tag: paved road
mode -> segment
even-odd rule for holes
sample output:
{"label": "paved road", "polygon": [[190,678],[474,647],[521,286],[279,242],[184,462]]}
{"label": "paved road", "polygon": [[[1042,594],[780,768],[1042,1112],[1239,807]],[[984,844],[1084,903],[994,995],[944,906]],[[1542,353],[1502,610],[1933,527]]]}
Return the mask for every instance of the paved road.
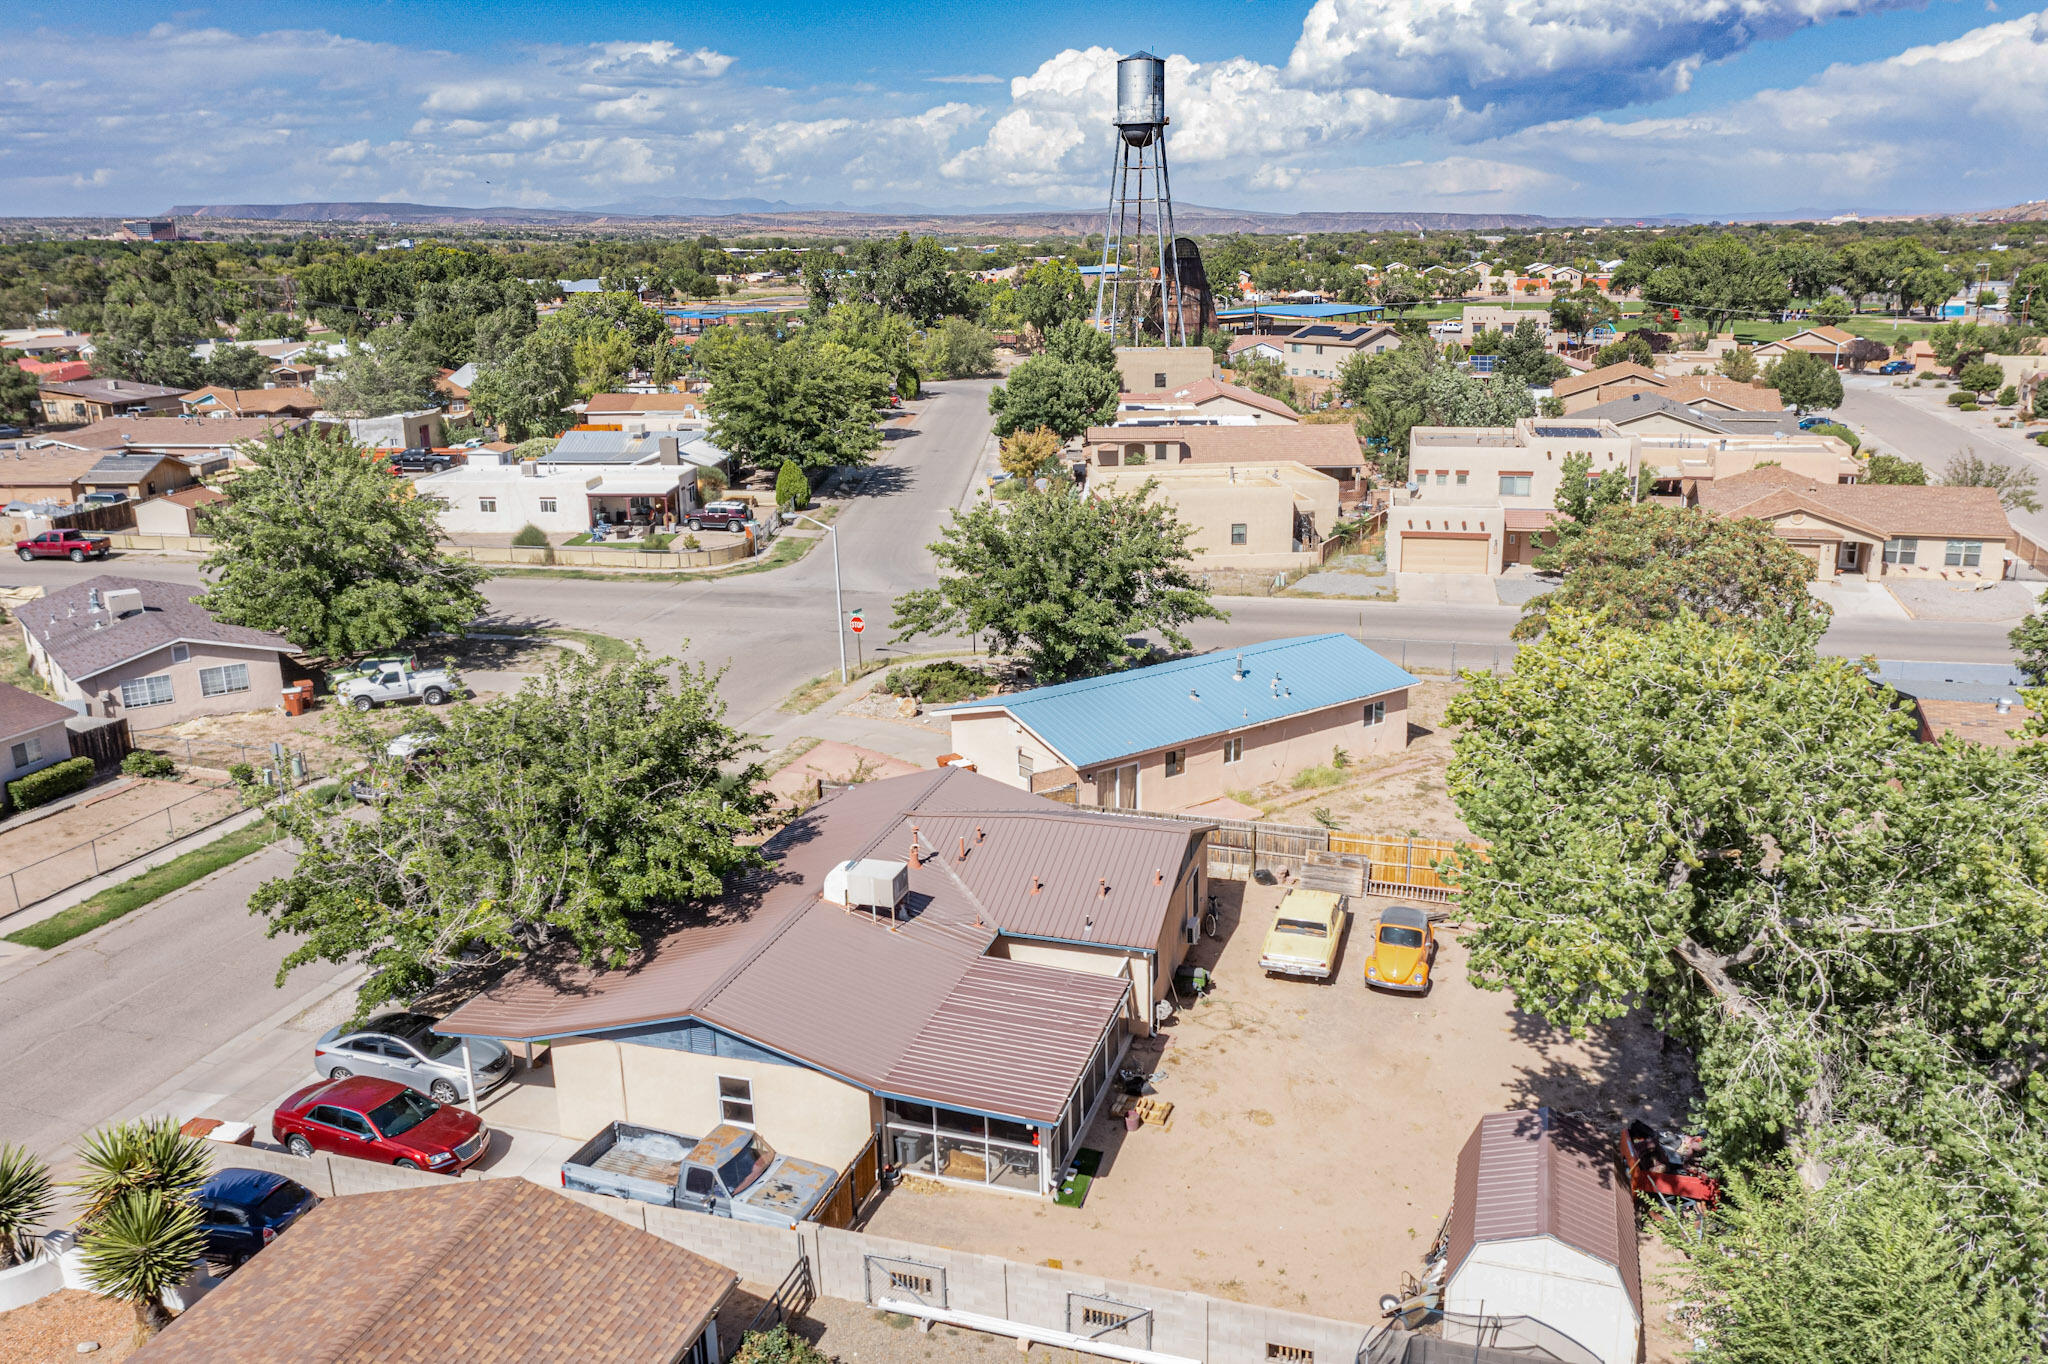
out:
{"label": "paved road", "polygon": [[[1917,389],[1909,400],[1890,381],[1867,377],[1845,379],[1844,401],[1838,412],[1870,446],[1923,464],[1931,476],[1938,476],[1946,463],[1967,447],[1988,459],[2019,463],[2036,470],[2044,497],[2048,497],[2048,450],[2026,439],[2019,431],[1996,428],[1989,412],[1962,413],[1941,403],[1952,390]],[[2048,510],[2029,512],[2015,510],[2008,513],[2013,525],[2038,543],[2048,544]]]}
{"label": "paved road", "polygon": [[25,969],[0,959],[0,1145],[19,1142],[52,1158],[65,1153],[75,1137],[105,1120],[134,1111],[167,1079],[276,1013],[320,992],[349,969],[319,964],[296,971],[283,991],[273,987],[273,977],[290,945],[264,937],[264,922],[248,913],[245,902],[260,881],[288,872],[293,855],[277,845],[43,956]]}

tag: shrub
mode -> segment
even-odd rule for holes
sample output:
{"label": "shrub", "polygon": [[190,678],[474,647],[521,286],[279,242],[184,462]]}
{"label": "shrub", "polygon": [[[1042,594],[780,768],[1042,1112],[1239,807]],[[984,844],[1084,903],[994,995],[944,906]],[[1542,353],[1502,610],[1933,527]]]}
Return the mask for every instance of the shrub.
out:
{"label": "shrub", "polygon": [[800,510],[809,503],[810,487],[801,467],[791,460],[784,460],[776,478],[775,490],[778,507],[787,510]]}
{"label": "shrub", "polygon": [[127,754],[122,763],[121,769],[124,775],[155,778],[168,778],[176,775],[176,764],[168,755],[156,751],[137,749]]}
{"label": "shrub", "polygon": [[983,670],[953,661],[943,661],[926,665],[906,665],[891,669],[883,681],[883,690],[891,694],[941,704],[963,701],[986,695],[994,690],[995,679]]}
{"label": "shrub", "polygon": [[1950,394],[1946,400],[1949,405],[1959,407],[1971,401],[1972,395],[1966,391],[1959,391]]}
{"label": "shrub", "polygon": [[687,551],[697,551],[702,549],[702,544],[698,536],[693,533],[686,533],[681,542],[681,548]]}
{"label": "shrub", "polygon": [[1343,771],[1333,764],[1309,767],[1296,774],[1292,780],[1292,787],[1297,790],[1334,787],[1341,784],[1344,779]]}
{"label": "shrub", "polygon": [[536,525],[528,523],[515,534],[511,542],[514,547],[547,548],[550,542],[547,533]]}
{"label": "shrub", "polygon": [[829,1364],[831,1359],[802,1337],[794,1334],[785,1326],[776,1326],[772,1331],[754,1331],[746,1334],[731,1364]]}
{"label": "shrub", "polygon": [[1997,395],[1996,401],[2000,406],[2015,407],[2019,401],[2019,393],[2016,385],[2007,384]]}
{"label": "shrub", "polygon": [[90,757],[79,757],[60,762],[7,784],[8,801],[19,811],[34,808],[84,788],[93,781],[96,766]]}
{"label": "shrub", "polygon": [[1957,378],[1958,387],[1976,393],[1995,391],[2004,383],[2004,373],[1999,366],[1979,359],[1964,366]]}
{"label": "shrub", "polygon": [[255,771],[252,765],[238,762],[230,765],[227,769],[230,780],[239,787],[245,787],[253,785],[256,781]]}
{"label": "shrub", "polygon": [[1957,405],[1960,411],[1973,412],[1982,410],[1982,404],[1971,401],[1967,401]]}

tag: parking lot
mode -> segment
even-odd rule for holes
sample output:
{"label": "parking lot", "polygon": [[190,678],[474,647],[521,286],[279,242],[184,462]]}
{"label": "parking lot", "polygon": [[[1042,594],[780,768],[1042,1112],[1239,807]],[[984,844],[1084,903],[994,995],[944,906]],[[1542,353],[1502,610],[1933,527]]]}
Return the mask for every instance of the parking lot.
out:
{"label": "parking lot", "polygon": [[1104,1152],[1101,1173],[1079,1211],[1038,1200],[909,1183],[888,1194],[866,1228],[876,1234],[1175,1287],[1344,1319],[1370,1320],[1377,1296],[1398,1286],[1402,1270],[1416,1271],[1450,1202],[1456,1156],[1481,1114],[1541,1102],[1619,1125],[1636,1114],[1661,1122],[1682,1106],[1690,1079],[1681,1052],[1663,1052],[1657,1032],[1633,1020],[1577,1042],[1516,1011],[1507,995],[1477,990],[1466,979],[1464,949],[1443,925],[1433,991],[1419,998],[1368,992],[1361,979],[1373,918],[1387,900],[1367,899],[1349,927],[1331,983],[1269,978],[1255,968],[1260,944],[1284,889],[1220,882],[1222,939],[1202,943],[1195,960],[1212,965],[1219,986],[1164,1032],[1165,1044],[1134,1044],[1126,1066],[1165,1071],[1154,1092],[1175,1104],[1170,1130],[1147,1126],[1127,1136],[1120,1119],[1098,1118],[1084,1144]]}

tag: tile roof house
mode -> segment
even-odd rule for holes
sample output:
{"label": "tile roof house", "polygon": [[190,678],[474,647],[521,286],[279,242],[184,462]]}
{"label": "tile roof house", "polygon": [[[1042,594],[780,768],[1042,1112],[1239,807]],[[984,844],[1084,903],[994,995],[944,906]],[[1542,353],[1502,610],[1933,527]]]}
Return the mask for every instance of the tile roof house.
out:
{"label": "tile roof house", "polygon": [[[1473,1318],[1529,1318],[1605,1364],[1637,1364],[1644,1318],[1643,1290],[1633,1198],[1619,1169],[1611,1132],[1586,1120],[1542,1108],[1489,1114],[1480,1121],[1458,1156],[1452,1204],[1446,1227],[1448,1268],[1444,1294],[1445,1341],[1476,1344]],[[1543,1342],[1539,1328],[1530,1333],[1533,1343]]]}
{"label": "tile roof house", "polygon": [[278,387],[239,390],[217,386],[209,386],[187,393],[181,400],[185,413],[211,418],[258,417],[279,415],[309,417],[322,410],[322,401],[308,389],[296,387]]}
{"label": "tile roof house", "polygon": [[444,1035],[550,1041],[560,1131],[579,1140],[618,1119],[692,1134],[739,1114],[780,1151],[843,1168],[885,1123],[884,1156],[928,1176],[1048,1195],[1109,1086],[1130,1034],[1148,1032],[1200,918],[1206,825],[1085,810],[1043,799],[955,766],[855,785],[830,794],[765,845],[773,864],[653,943],[628,968],[610,971],[554,962],[519,967],[441,1020]]}
{"label": "tile roof house", "polygon": [[92,363],[84,360],[61,360],[41,361],[24,356],[15,362],[18,368],[36,378],[40,383],[49,384],[69,383],[91,378]]}
{"label": "tile roof house", "polygon": [[1937,742],[1946,736],[1999,748],[2016,748],[2024,741],[2020,731],[2034,716],[2024,701],[2024,691],[2032,684],[2016,665],[1880,660],[1866,674],[1874,683],[1891,688],[1913,705],[1922,742]]}
{"label": "tile roof house", "polygon": [[179,1317],[135,1356],[148,1364],[439,1364],[456,1359],[479,1364],[714,1364],[722,1357],[713,1318],[737,1285],[735,1273],[690,1251],[523,1178],[449,1180],[438,1185],[330,1198],[299,1219],[285,1235]]}
{"label": "tile roof house", "polygon": [[979,770],[1019,789],[1047,789],[1050,779],[1076,783],[1081,805],[1200,812],[1230,789],[1289,779],[1303,769],[1329,761],[1333,747],[1353,754],[1401,751],[1407,743],[1407,691],[1417,679],[1346,634],[1289,638],[948,706],[953,748]]}
{"label": "tile roof house", "polygon": [[199,715],[243,712],[275,706],[282,685],[282,659],[293,652],[292,644],[276,635],[219,622],[192,600],[192,587],[113,575],[103,575],[50,592],[15,609],[33,668],[49,682],[59,699],[85,701],[89,715],[129,718],[136,729],[162,727]]}
{"label": "tile roof house", "polygon": [[1817,326],[1804,329],[1784,338],[1759,345],[1752,352],[1759,363],[1766,363],[1796,350],[1818,355],[1840,368],[1846,363],[1842,350],[1858,339],[1854,334],[1835,326]]}
{"label": "tile roof house", "polygon": [[1828,582],[1839,573],[1974,580],[2000,579],[2016,537],[1996,490],[1986,488],[1826,483],[1783,467],[1760,466],[1744,473],[1697,485],[1694,503],[1712,514],[1762,519],[1815,563],[1817,579]]}
{"label": "tile roof house", "polygon": [[209,417],[166,415],[137,415],[101,420],[78,429],[64,431],[37,438],[38,447],[57,446],[79,450],[117,451],[123,450],[192,455],[221,452],[247,440],[258,440],[304,428],[306,421],[289,415],[229,417]]}

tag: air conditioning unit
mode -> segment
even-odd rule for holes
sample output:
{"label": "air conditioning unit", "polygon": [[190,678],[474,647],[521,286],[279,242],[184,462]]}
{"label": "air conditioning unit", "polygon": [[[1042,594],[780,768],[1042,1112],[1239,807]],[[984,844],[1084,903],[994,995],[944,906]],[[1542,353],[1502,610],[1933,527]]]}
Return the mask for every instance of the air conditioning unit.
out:
{"label": "air conditioning unit", "polygon": [[875,859],[859,859],[840,863],[827,872],[822,893],[824,900],[847,907],[886,911],[892,916],[908,894],[908,866],[906,862]]}

